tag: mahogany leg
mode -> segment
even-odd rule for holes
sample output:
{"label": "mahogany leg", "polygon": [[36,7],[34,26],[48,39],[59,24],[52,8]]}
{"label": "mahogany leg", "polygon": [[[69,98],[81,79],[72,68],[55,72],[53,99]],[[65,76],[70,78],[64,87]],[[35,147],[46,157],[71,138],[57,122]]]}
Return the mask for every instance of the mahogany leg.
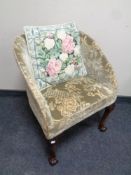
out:
{"label": "mahogany leg", "polygon": [[98,129],[103,132],[104,132],[108,129],[105,127],[105,122],[110,113],[114,110],[115,106],[115,103],[111,105],[107,107],[106,107],[103,115],[99,123]]}
{"label": "mahogany leg", "polygon": [[53,166],[57,164],[58,163],[58,159],[57,161],[55,150],[56,150],[56,139],[51,139],[53,140],[49,140],[50,152],[50,154],[48,160],[50,165]]}

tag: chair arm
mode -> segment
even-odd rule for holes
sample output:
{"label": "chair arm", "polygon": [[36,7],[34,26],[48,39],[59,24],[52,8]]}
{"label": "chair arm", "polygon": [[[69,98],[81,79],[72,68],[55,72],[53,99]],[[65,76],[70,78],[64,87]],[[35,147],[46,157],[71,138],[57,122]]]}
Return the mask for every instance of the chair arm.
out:
{"label": "chair arm", "polygon": [[[39,110],[40,115],[35,117],[37,117],[38,120],[39,117],[40,116],[43,118],[39,120],[44,120],[44,126],[42,126],[42,129],[46,130],[47,133],[48,127],[50,124],[51,126],[51,119],[50,121],[51,115],[51,114],[45,99],[42,95],[42,94],[39,89],[29,68],[26,63],[27,57],[29,57],[27,49],[26,39],[25,41],[24,35],[21,35],[16,38],[14,45],[14,50],[16,57],[16,61],[24,77],[27,84],[27,90],[29,90],[33,99],[33,101]],[[30,99],[29,100],[30,102]]]}
{"label": "chair arm", "polygon": [[117,91],[117,83],[115,75],[113,69],[111,65],[108,61],[106,57],[103,53],[99,47],[99,46],[96,45],[95,41],[86,34],[82,32],[80,32],[81,42],[81,51],[84,61],[89,77],[90,76],[98,82],[101,83],[106,86],[113,89],[115,91]]}

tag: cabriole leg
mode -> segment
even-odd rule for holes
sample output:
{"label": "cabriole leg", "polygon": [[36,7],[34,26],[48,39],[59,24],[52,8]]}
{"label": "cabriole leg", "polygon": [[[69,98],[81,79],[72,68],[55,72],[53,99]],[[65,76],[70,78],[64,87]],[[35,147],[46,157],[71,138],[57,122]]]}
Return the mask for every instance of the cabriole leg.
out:
{"label": "cabriole leg", "polygon": [[103,115],[99,123],[99,126],[98,127],[100,131],[104,132],[108,129],[105,127],[105,122],[110,113],[114,110],[115,106],[115,103],[111,105],[107,107],[106,107]]}

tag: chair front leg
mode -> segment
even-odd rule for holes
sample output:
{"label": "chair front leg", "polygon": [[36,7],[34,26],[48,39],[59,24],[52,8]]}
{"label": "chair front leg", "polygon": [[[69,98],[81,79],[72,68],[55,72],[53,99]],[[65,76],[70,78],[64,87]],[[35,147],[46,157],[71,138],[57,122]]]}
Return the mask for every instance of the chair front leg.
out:
{"label": "chair front leg", "polygon": [[53,139],[49,140],[49,147],[50,151],[48,160],[50,165],[53,166],[57,164],[58,162],[57,158],[56,157],[56,139]]}
{"label": "chair front leg", "polygon": [[103,115],[99,123],[98,129],[103,132],[104,132],[108,129],[105,127],[105,122],[110,113],[114,110],[115,106],[115,103],[113,103],[113,104],[105,108],[104,114]]}

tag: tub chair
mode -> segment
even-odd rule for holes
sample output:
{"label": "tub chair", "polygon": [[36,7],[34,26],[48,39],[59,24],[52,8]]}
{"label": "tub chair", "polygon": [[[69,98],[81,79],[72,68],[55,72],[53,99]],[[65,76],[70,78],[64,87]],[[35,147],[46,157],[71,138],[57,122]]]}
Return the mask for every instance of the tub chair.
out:
{"label": "tub chair", "polygon": [[117,96],[117,83],[115,75],[111,65],[99,47],[91,37],[84,33],[80,31],[81,49],[81,53],[84,60],[84,63],[87,70],[87,75],[85,76],[72,79],[56,85],[51,86],[45,89],[40,91],[37,85],[32,72],[31,67],[29,63],[30,57],[28,53],[26,40],[24,34],[17,36],[14,45],[14,49],[16,57],[16,60],[26,82],[26,90],[30,106],[41,127],[46,138],[49,144],[50,151],[48,160],[51,165],[55,165],[58,161],[55,153],[57,138],[61,134],[69,128],[83,120],[91,116],[104,108],[104,112],[98,125],[99,130],[103,132],[106,131],[105,121],[109,115],[110,112],[114,109]]}

